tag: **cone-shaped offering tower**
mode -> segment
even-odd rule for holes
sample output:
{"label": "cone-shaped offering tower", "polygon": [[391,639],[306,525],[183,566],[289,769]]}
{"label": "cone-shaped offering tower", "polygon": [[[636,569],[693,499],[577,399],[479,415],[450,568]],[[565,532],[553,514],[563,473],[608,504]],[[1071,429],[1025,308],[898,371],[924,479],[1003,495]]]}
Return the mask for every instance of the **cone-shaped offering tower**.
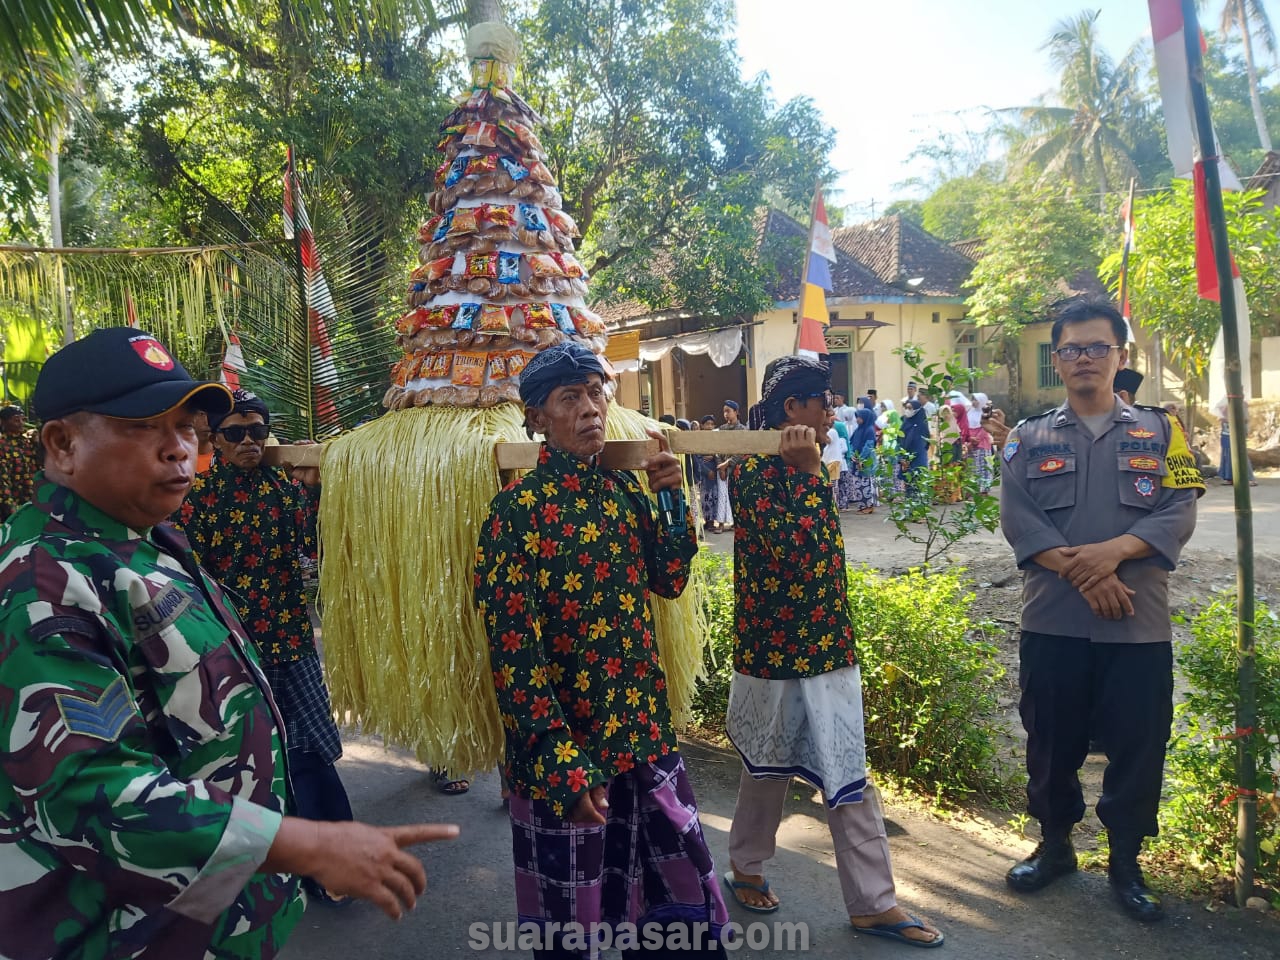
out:
{"label": "cone-shaped offering tower", "polygon": [[534,130],[542,121],[511,87],[515,66],[510,45],[486,29],[470,35],[472,90],[445,122],[439,149],[444,155],[430,200],[435,215],[419,228],[420,266],[411,274],[407,313],[397,322],[397,342],[405,351],[384,402],[390,407],[437,405],[475,407],[517,400],[519,373],[531,355],[569,337],[583,340],[595,353],[603,353],[606,340],[604,323],[585,306],[587,274],[573,252],[579,228],[562,208],[562,198]]}
{"label": "cone-shaped offering tower", "polygon": [[[420,265],[410,278],[409,309],[397,324],[397,341],[404,350],[385,400],[391,412],[327,445],[323,464],[321,597],[325,662],[335,710],[364,731],[413,749],[421,759],[460,774],[491,766],[502,757],[503,742],[485,631],[472,602],[472,568],[479,530],[501,481],[494,456],[495,441],[525,440],[518,390],[520,371],[531,356],[566,337],[578,338],[600,353],[607,342],[603,324],[585,305],[586,275],[573,253],[577,227],[561,208],[561,198],[533,129],[538,117],[511,88],[517,43],[505,24],[480,24],[467,35],[473,85],[445,124],[431,220],[420,228]],[[701,580],[696,573],[679,600],[651,599],[673,715],[678,724],[688,718],[706,634]],[[609,438],[640,438],[656,422],[615,405],[606,420]]]}

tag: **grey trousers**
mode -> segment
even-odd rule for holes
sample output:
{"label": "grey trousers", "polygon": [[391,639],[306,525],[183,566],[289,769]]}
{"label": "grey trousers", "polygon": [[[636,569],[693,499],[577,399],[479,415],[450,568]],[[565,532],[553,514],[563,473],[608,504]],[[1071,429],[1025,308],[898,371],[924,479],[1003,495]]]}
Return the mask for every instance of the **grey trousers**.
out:
{"label": "grey trousers", "polygon": [[[878,791],[869,783],[861,803],[842,804],[828,811],[828,823],[833,839],[838,873],[848,916],[874,916],[896,906],[896,895],[889,850]],[[754,778],[743,768],[740,778],[739,791],[730,833],[730,858],[733,866],[744,874],[764,875],[763,863],[775,855],[777,832],[781,819],[789,781]]]}

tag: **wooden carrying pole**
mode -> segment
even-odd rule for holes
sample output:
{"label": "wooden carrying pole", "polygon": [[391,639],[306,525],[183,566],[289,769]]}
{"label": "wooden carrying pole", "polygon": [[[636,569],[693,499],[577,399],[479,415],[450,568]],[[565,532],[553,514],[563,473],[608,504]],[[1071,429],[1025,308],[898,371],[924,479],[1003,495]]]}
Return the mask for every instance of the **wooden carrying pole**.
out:
{"label": "wooden carrying pole", "polygon": [[1254,554],[1246,422],[1241,360],[1242,350],[1250,347],[1239,342],[1232,264],[1214,133],[1212,128],[1194,0],[1181,0],[1188,71],[1198,139],[1203,156],[1209,221],[1213,243],[1221,309],[1232,462],[1237,541],[1237,644],[1236,765],[1237,831],[1235,877],[1235,899],[1240,908],[1251,895],[1257,858],[1256,790],[1257,764],[1254,743],[1256,724],[1256,665],[1254,639],[1255,596]]}
{"label": "wooden carrying pole", "polygon": [[[781,435],[778,431],[693,431],[670,433],[666,437],[674,454],[712,454],[720,457],[777,454]],[[607,469],[638,470],[645,459],[659,451],[657,440],[608,440],[601,457],[601,466]],[[321,467],[325,445],[320,444],[270,446],[264,450],[264,463],[288,467]],[[541,444],[536,442],[498,442],[494,447],[497,466],[503,470],[528,470],[536,466]]]}

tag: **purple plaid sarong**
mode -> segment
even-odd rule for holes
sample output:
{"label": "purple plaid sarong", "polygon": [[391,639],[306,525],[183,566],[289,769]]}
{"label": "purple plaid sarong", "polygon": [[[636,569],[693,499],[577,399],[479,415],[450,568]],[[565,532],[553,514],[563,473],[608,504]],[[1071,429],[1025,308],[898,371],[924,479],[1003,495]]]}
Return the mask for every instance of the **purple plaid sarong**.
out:
{"label": "purple plaid sarong", "polygon": [[[608,785],[608,811],[605,826],[576,824],[555,815],[549,803],[513,796],[510,800],[517,908],[520,924],[578,923],[588,932],[593,924],[620,925],[703,923],[718,941],[728,917],[682,758],[674,753],[615,777]],[[594,959],[598,954],[594,942],[586,955]]]}

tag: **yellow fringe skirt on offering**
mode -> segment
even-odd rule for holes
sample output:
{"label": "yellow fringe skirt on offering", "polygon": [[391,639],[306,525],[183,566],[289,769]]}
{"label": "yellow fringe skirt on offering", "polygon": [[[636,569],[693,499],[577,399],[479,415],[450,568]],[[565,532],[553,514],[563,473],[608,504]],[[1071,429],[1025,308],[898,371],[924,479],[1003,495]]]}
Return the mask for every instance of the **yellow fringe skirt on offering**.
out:
{"label": "yellow fringe skirt on offering", "polygon": [[[320,578],[324,660],[333,705],[341,720],[415,752],[420,760],[459,775],[493,767],[502,758],[504,746],[483,624],[472,603],[472,569],[480,527],[501,484],[493,450],[496,441],[526,441],[520,406],[508,403],[489,408],[421,407],[392,412],[326,445],[319,527],[323,548]],[[702,649],[707,635],[703,582],[695,575],[679,599],[650,598],[673,716],[678,727],[687,722],[696,683],[703,675]],[[643,439],[645,428],[661,426],[640,414],[614,405],[607,416],[609,439]]]}

